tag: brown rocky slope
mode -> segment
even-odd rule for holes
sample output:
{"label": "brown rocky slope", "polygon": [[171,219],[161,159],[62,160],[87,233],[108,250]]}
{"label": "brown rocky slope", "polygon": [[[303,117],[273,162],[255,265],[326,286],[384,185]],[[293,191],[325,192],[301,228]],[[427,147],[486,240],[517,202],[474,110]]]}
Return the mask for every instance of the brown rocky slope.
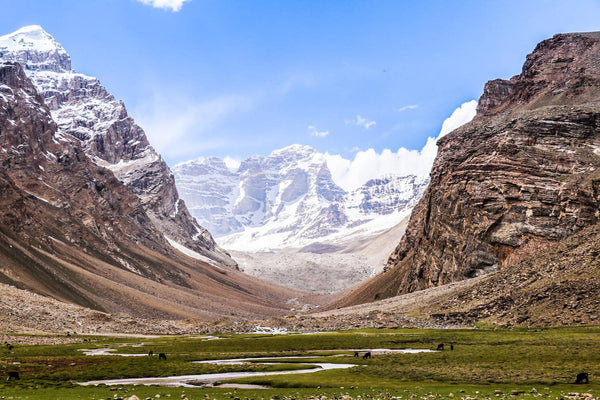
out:
{"label": "brown rocky slope", "polygon": [[288,299],[299,297],[300,293],[261,282],[229,268],[225,269],[186,256],[174,250],[152,223],[138,197],[108,170],[92,162],[84,153],[77,139],[59,133],[48,108],[18,63],[6,62],[0,65],[0,282],[98,310],[151,318],[191,318],[212,319],[227,315],[240,317],[271,316],[286,312]]}
{"label": "brown rocky slope", "polygon": [[[570,261],[577,257],[565,250],[553,263],[561,272],[551,278],[523,277],[518,273],[532,262],[541,270],[540,259],[570,236],[575,249],[598,237],[593,233],[578,235],[586,229],[595,229],[600,214],[600,80],[600,33],[561,34],[540,43],[527,58],[521,74],[507,81],[499,80],[488,82],[480,99],[476,119],[438,141],[438,154],[431,173],[431,182],[424,196],[413,212],[406,234],[390,258],[385,272],[358,286],[334,305],[338,306],[362,303],[458,281],[496,271],[486,282],[493,282],[494,276],[506,285],[516,284],[521,277],[531,290],[551,293],[548,297],[540,296],[536,304],[551,303],[561,275],[572,276],[573,282],[560,289],[572,293],[597,287],[600,271],[600,265],[594,252],[580,254],[576,265]],[[492,292],[479,291],[474,297],[482,301],[505,286],[499,283],[489,283]],[[586,272],[574,273],[582,263],[588,266]],[[598,290],[589,294],[598,300]],[[527,316],[534,314],[534,308],[528,308]],[[596,312],[600,305],[591,302]]]}

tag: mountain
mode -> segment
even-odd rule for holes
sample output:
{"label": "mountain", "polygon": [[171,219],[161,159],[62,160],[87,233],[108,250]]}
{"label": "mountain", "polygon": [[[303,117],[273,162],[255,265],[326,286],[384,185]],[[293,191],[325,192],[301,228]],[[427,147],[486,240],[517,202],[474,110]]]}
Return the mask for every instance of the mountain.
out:
{"label": "mountain", "polygon": [[371,180],[355,190],[348,192],[336,185],[327,164],[325,155],[308,146],[294,145],[274,151],[269,156],[252,156],[242,162],[237,171],[229,170],[223,160],[215,157],[201,158],[176,165],[173,169],[180,194],[189,206],[192,214],[217,237],[220,244],[227,249],[245,251],[265,251],[290,247],[301,247],[325,241],[345,240],[350,236],[372,236],[394,226],[408,214],[422,194],[428,182],[428,178],[412,176],[387,176]]}
{"label": "mountain", "polygon": [[[360,303],[489,274],[483,281],[438,303],[438,316],[473,321],[489,318],[499,318],[506,323],[567,323],[591,321],[575,305],[588,307],[584,313],[596,316],[599,310],[598,293],[600,272],[597,248],[600,201],[600,68],[600,33],[558,34],[540,43],[527,58],[520,74],[508,80],[496,80],[488,82],[479,101],[476,118],[438,141],[438,154],[433,166],[430,185],[412,213],[406,233],[389,259],[384,272],[358,287],[338,302],[336,306]],[[557,312],[565,315],[557,319]]]}
{"label": "mountain", "polygon": [[287,300],[302,298],[303,294],[260,281],[230,268],[223,268],[188,250],[181,252],[173,248],[153,223],[141,199],[109,170],[92,162],[83,150],[81,141],[60,131],[43,99],[18,63],[4,62],[0,64],[0,230],[0,282],[5,283],[64,301],[115,314],[128,314],[135,317],[216,319],[225,316],[244,318],[279,315],[288,311]]}
{"label": "mountain", "polygon": [[57,123],[59,136],[78,138],[84,152],[94,163],[109,170],[138,196],[146,213],[156,228],[176,246],[182,246],[222,264],[233,266],[235,262],[217,246],[209,232],[198,224],[190,214],[184,202],[179,198],[173,176],[165,162],[149,143],[143,131],[128,114],[123,103],[117,100],[101,84],[98,79],[77,73],[72,69],[70,56],[56,40],[39,26],[34,25],[22,28],[11,34],[0,37],[0,60],[19,62],[49,108],[53,119]]}

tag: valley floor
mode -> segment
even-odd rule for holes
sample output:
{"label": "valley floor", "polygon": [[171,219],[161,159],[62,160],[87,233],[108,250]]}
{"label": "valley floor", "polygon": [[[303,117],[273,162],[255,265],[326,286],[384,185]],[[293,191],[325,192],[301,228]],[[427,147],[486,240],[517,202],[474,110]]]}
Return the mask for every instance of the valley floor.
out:
{"label": "valley floor", "polygon": [[[0,321],[0,332],[4,332],[5,342],[7,335],[14,335],[7,341],[19,343],[35,343],[36,336],[13,336],[24,334],[40,334],[49,333],[99,335],[127,334],[132,335],[174,335],[225,332],[254,332],[259,326],[288,331],[307,332],[362,328],[394,328],[401,327],[424,328],[450,327],[425,316],[417,317],[413,316],[421,305],[432,299],[443,297],[459,288],[469,287],[479,280],[474,279],[363,305],[318,312],[319,308],[307,307],[303,312],[301,303],[296,311],[284,316],[263,320],[246,320],[238,318],[223,318],[211,321],[190,319],[178,320],[151,319],[135,318],[125,315],[108,314],[56,300],[8,285],[0,284],[0,314],[4,316]],[[320,302],[332,301],[336,298],[332,295],[329,299],[321,297]],[[40,344],[46,344],[48,339],[41,339]],[[65,336],[62,340],[69,341]]]}
{"label": "valley floor", "polygon": [[[600,353],[596,352],[600,337],[600,326],[537,329],[369,329],[308,334],[232,334],[149,337],[117,337],[90,335],[60,335],[70,343],[37,345],[17,344],[0,347],[0,374],[18,373],[20,379],[0,379],[0,393],[4,398],[19,399],[140,399],[168,397],[186,399],[320,399],[387,399],[426,400],[459,398],[463,400],[514,399],[530,400],[541,398],[552,399],[593,400],[600,389]],[[157,377],[152,382],[160,384],[159,378],[174,377],[171,381],[182,382],[188,387],[140,386],[118,383],[82,386],[83,381]],[[225,380],[204,379],[199,377],[248,372],[255,376]],[[272,374],[314,368],[318,365],[334,366],[300,374]],[[589,382],[575,385],[575,376],[583,372],[588,372]],[[52,343],[57,336],[45,335],[46,343]],[[441,343],[445,344],[444,351],[435,351]],[[165,361],[156,356],[160,352],[166,354]],[[369,350],[372,358],[362,357]],[[408,349],[420,350],[416,352],[402,352]],[[30,336],[22,336],[26,342]],[[155,355],[148,356],[150,349]]]}

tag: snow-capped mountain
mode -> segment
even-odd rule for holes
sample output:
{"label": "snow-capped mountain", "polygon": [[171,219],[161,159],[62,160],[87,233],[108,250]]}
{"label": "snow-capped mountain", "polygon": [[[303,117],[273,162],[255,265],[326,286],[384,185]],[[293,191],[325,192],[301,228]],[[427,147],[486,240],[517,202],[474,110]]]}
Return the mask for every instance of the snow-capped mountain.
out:
{"label": "snow-capped mountain", "polygon": [[75,72],[72,68],[69,54],[54,38],[39,26],[35,25],[22,28],[11,34],[0,37],[0,60],[19,62],[52,112],[52,117],[58,126],[57,135],[66,135],[79,139],[87,156],[98,165],[107,168],[139,197],[148,215],[154,224],[173,245],[187,248],[219,262],[233,265],[234,261],[215,244],[211,234],[191,217],[184,202],[180,199],[175,186],[174,178],[165,162],[149,143],[144,132],[127,113],[124,104],[107,91],[96,78]]}
{"label": "snow-capped mountain", "polygon": [[371,236],[394,226],[408,214],[420,198],[428,182],[428,178],[424,177],[391,175],[371,180],[355,190],[348,192],[336,185],[329,170],[325,155],[308,146],[294,145],[273,151],[269,156],[252,156],[242,162],[236,172],[228,169],[224,161],[215,157],[201,158],[176,165],[173,170],[180,193],[199,222],[213,232],[222,246],[231,250],[254,251],[303,246],[316,242],[346,238],[350,235]]}

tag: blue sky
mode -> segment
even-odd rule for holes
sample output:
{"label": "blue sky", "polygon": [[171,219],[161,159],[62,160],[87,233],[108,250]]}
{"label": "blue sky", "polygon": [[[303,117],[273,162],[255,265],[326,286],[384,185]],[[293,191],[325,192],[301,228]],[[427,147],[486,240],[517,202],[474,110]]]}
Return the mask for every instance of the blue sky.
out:
{"label": "blue sky", "polygon": [[377,155],[386,149],[421,149],[429,137],[437,137],[442,123],[460,104],[479,97],[486,81],[518,74],[526,55],[532,51],[536,43],[559,32],[600,30],[600,2],[587,0],[569,1],[531,0],[515,1],[255,0],[187,0],[177,12],[132,0],[0,0],[0,33],[7,34],[25,25],[40,24],[70,52],[75,70],[96,77],[125,104],[170,165],[199,156],[228,156],[240,159],[253,154],[264,154],[294,143],[308,144],[320,151],[352,159],[357,152],[372,148]]}

